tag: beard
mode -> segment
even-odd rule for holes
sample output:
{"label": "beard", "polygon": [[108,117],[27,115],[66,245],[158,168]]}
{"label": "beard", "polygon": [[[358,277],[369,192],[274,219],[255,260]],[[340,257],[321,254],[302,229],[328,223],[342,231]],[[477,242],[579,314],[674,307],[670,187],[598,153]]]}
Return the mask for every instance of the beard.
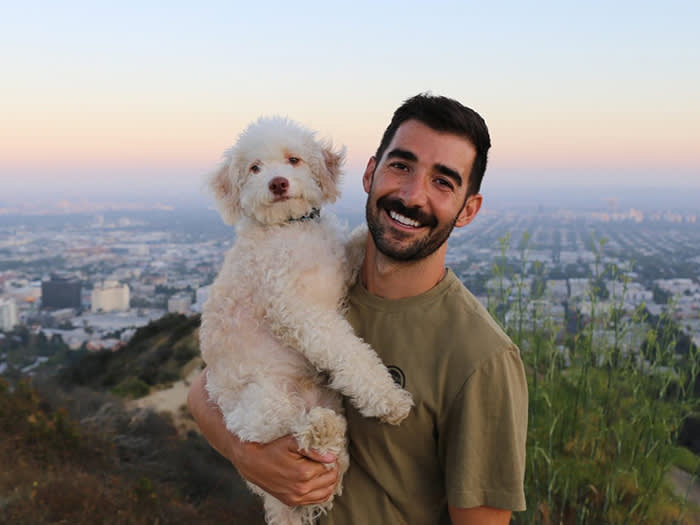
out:
{"label": "beard", "polygon": [[[369,230],[375,245],[380,253],[393,260],[402,262],[417,261],[428,257],[444,244],[449,237],[458,218],[458,214],[452,221],[441,225],[435,216],[426,213],[421,209],[416,207],[410,208],[406,207],[401,200],[385,196],[380,198],[373,204],[367,198],[366,209],[366,219]],[[380,214],[389,212],[393,211],[418,222],[421,226],[430,228],[427,235],[411,242],[406,242],[412,237],[411,233],[394,229],[380,221]]]}

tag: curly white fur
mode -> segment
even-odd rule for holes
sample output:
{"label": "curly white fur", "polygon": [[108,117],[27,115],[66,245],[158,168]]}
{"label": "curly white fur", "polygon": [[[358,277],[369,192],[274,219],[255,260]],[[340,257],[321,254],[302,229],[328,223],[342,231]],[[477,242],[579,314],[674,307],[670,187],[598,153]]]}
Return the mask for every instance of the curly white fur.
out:
{"label": "curly white fur", "polygon": [[[208,367],[207,388],[210,396],[222,409],[228,429],[244,440],[265,443],[292,433],[301,448],[337,454],[340,479],[349,466],[340,393],[346,395],[363,415],[396,424],[407,416],[413,403],[409,393],[398,387],[371,347],[355,336],[341,313],[346,288],[358,271],[364,248],[364,232],[357,234],[345,245],[334,220],[324,214],[315,219],[313,211],[338,197],[338,185],[344,152],[333,151],[331,145],[317,140],[314,133],[284,118],[263,118],[247,127],[210,179],[223,219],[237,227],[237,237],[212,288],[211,296],[204,307],[200,337],[201,350]],[[251,488],[263,497],[267,524],[311,524],[318,515],[331,507],[333,498],[324,504],[290,508],[252,484]]]}

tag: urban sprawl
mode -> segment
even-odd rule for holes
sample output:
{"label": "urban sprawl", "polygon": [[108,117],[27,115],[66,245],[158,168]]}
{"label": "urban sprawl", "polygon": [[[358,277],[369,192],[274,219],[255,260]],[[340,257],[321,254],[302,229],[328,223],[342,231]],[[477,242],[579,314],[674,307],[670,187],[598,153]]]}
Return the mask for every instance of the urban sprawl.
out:
{"label": "urban sprawl", "polygon": [[[211,210],[181,214],[176,209],[45,216],[0,216],[0,340],[20,325],[51,338],[59,336],[72,349],[118,349],[142,326],[169,313],[198,314],[234,234]],[[667,311],[696,345],[700,345],[700,233],[694,212],[618,210],[610,205],[600,210],[578,211],[534,208],[530,211],[484,210],[473,224],[454,233],[449,244],[448,263],[482,303],[493,308],[496,301],[506,308],[505,319],[508,325],[531,325],[535,317],[564,326],[572,311],[584,322],[594,308],[614,307],[630,318],[643,307],[652,316]],[[645,330],[643,324],[625,334],[630,348],[638,346]],[[5,366],[0,354],[0,374]],[[598,329],[605,338],[604,326]]]}

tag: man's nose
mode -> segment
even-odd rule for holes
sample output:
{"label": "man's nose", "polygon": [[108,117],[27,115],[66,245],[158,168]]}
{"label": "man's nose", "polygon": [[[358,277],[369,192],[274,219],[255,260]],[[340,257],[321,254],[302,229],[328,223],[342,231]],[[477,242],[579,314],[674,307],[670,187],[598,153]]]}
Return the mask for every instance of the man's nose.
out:
{"label": "man's nose", "polygon": [[425,176],[419,173],[414,173],[407,177],[402,180],[400,191],[400,195],[404,203],[408,207],[421,207],[425,205],[427,201],[427,195],[426,180]]}

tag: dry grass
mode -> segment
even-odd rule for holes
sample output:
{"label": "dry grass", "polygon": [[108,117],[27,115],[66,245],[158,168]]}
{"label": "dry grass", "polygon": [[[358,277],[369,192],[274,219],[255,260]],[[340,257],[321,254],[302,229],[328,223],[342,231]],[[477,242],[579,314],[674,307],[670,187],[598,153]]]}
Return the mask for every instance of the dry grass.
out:
{"label": "dry grass", "polygon": [[231,467],[214,455],[198,436],[178,437],[171,422],[154,413],[142,413],[138,419],[115,410],[110,416],[109,434],[98,435],[89,428],[72,421],[63,410],[52,410],[30,386],[20,383],[14,391],[0,381],[0,522],[17,524],[67,523],[76,524],[142,524],[219,523],[262,524],[262,517],[258,500],[249,493]]}

